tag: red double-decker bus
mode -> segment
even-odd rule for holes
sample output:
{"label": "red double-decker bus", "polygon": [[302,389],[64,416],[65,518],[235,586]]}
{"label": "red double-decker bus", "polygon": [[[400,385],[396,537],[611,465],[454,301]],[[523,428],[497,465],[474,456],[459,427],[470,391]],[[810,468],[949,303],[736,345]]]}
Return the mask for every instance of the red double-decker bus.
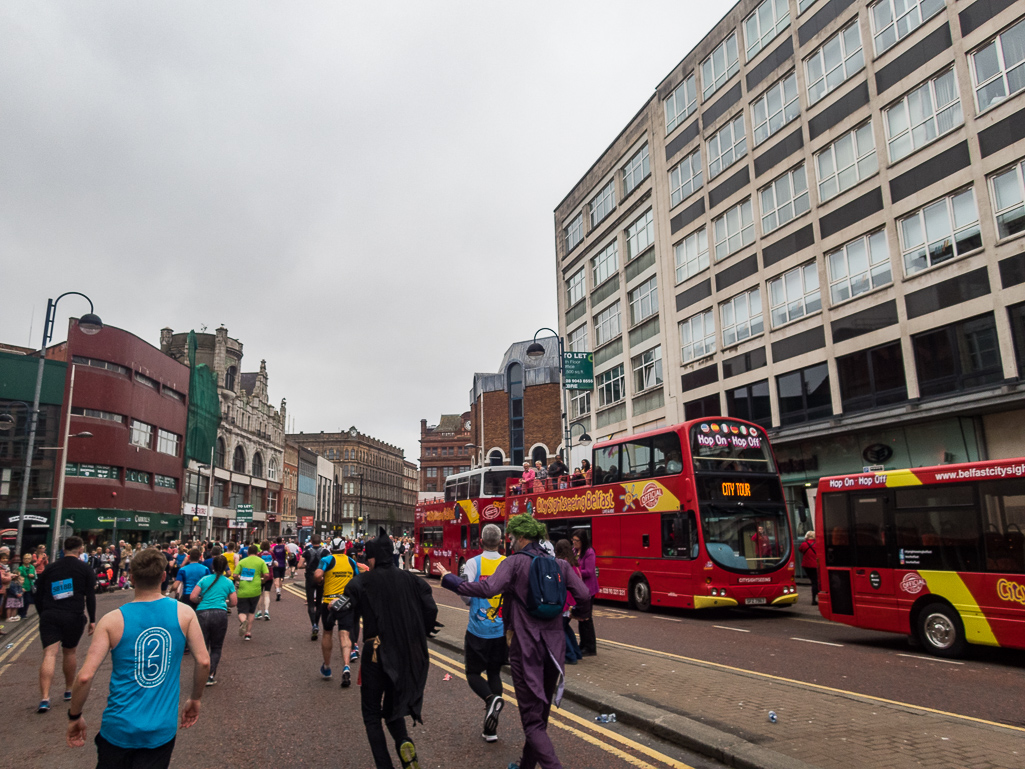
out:
{"label": "red double-decker bus", "polygon": [[1025,649],[1025,458],[825,477],[819,481],[816,520],[820,612],[824,618],[858,627],[913,635],[930,654],[948,657],[960,656],[968,643]]}
{"label": "red double-decker bus", "polygon": [[465,561],[481,553],[480,530],[485,523],[496,523],[504,529],[505,515],[505,493],[507,479],[520,477],[522,470],[503,467],[483,467],[452,475],[446,478],[444,496],[436,500],[421,502],[414,509],[414,566],[433,576],[433,565],[439,563],[451,572],[462,574]]}
{"label": "red double-decker bus", "polygon": [[797,601],[790,530],[781,481],[768,439],[762,427],[735,419],[718,417],[688,421],[676,426],[599,443],[592,449],[592,485],[534,492],[510,482],[506,502],[507,516],[529,512],[548,526],[550,540],[570,539],[576,529],[588,530],[596,555],[600,588],[598,597],[626,601],[634,608],[645,612],[653,605],[699,609],[745,605],[787,605]]}

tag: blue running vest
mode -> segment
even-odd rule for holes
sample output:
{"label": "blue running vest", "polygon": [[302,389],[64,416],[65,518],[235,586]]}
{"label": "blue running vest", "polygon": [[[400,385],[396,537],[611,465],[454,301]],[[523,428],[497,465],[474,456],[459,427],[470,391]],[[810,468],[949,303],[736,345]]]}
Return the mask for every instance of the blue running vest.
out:
{"label": "blue running vest", "polygon": [[111,652],[113,665],[108,702],[103,714],[100,732],[104,738],[116,746],[128,749],[160,747],[173,739],[177,733],[181,662],[186,641],[178,621],[177,601],[167,597],[155,601],[128,603],[119,608],[124,620],[124,631],[120,640]]}
{"label": "blue running vest", "polygon": [[[501,616],[501,595],[490,599],[474,597],[470,601],[469,611],[468,632],[477,637],[487,639],[500,638],[504,632],[504,625]],[[499,564],[505,559],[501,556],[496,559],[484,559],[481,554],[471,559],[477,564],[477,582],[483,577],[491,576]]]}

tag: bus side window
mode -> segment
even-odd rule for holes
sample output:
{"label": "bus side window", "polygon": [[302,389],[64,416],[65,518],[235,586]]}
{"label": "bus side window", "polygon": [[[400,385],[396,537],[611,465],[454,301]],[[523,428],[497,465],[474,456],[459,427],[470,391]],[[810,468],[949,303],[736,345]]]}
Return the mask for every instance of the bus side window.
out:
{"label": "bus side window", "polygon": [[1006,479],[980,483],[980,495],[983,511],[984,539],[986,562],[986,570],[990,572],[1020,574],[1025,573],[1025,500],[1025,479]]}
{"label": "bus side window", "polygon": [[480,524],[470,524],[470,547],[474,549],[480,548]]}
{"label": "bus side window", "polygon": [[464,525],[460,527],[460,543],[461,548],[467,548],[468,544],[467,539],[467,527]]}
{"label": "bus side window", "polygon": [[620,475],[619,465],[620,461],[620,446],[617,445],[594,451],[593,484],[618,482]]}
{"label": "bus side window", "polygon": [[653,436],[652,441],[652,449],[655,477],[682,472],[682,456],[680,440],[676,432]]}
{"label": "bus side window", "polygon": [[853,495],[852,500],[854,508],[855,565],[861,567],[871,567],[888,568],[892,566],[890,562],[890,548],[887,543],[886,528],[886,509],[887,495],[877,494],[863,496]]}
{"label": "bus side window", "polygon": [[662,556],[668,558],[677,558],[691,560],[697,557],[698,546],[696,533],[695,516],[694,511],[688,510],[682,512],[663,514],[661,521],[662,547]]}
{"label": "bus side window", "polygon": [[475,474],[469,478],[469,483],[468,498],[476,498],[481,496],[481,474]]}
{"label": "bus side window", "polygon": [[456,484],[456,500],[464,500],[469,498],[469,486],[467,478],[460,478]]}
{"label": "bus side window", "polygon": [[828,566],[853,566],[853,551],[850,533],[850,524],[847,506],[847,494],[841,493],[828,493],[822,495],[823,513],[823,522],[825,545],[826,562]]}

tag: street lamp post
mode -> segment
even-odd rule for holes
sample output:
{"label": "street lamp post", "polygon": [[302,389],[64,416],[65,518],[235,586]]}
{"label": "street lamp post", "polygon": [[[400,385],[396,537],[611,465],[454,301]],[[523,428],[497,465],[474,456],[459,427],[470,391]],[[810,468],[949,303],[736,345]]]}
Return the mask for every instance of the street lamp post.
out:
{"label": "street lamp post", "polygon": [[357,476],[359,479],[360,484],[359,489],[359,499],[358,516],[358,520],[361,524],[363,521],[363,487],[364,473],[358,473]]}
{"label": "street lamp post", "polygon": [[578,423],[574,423],[570,425],[569,432],[570,443],[567,449],[567,459],[569,460],[568,464],[572,464],[572,459],[571,455],[573,432],[573,427],[580,427],[582,432],[579,438],[579,445],[586,446],[592,442],[592,438],[586,431],[582,424]]}
{"label": "street lamp post", "polygon": [[566,448],[566,459],[569,460],[568,450],[571,440],[571,435],[568,423],[568,410],[567,393],[565,385],[564,345],[562,337],[551,328],[545,327],[540,329],[535,333],[532,344],[528,346],[526,353],[527,357],[536,358],[544,356],[546,352],[544,346],[537,342],[538,335],[543,331],[549,331],[556,338],[558,345],[560,380],[560,387],[562,391],[562,412],[563,444]]}
{"label": "street lamp post", "polygon": [[[77,295],[86,299],[89,303],[90,311],[79,319],[79,328],[84,334],[93,335],[102,329],[102,321],[94,312],[93,304],[89,297],[79,292],[66,292],[55,299],[49,299],[45,318],[42,344],[39,357],[28,440],[26,450],[24,475],[22,483],[16,544],[16,551],[20,559],[22,553],[23,537],[32,459],[38,423],[39,407],[44,370],[46,348],[52,337],[57,304],[64,296]],[[63,461],[60,480],[61,490],[63,490]],[[71,404],[70,398],[67,407],[70,415]],[[56,546],[54,546],[54,556],[56,556]]]}

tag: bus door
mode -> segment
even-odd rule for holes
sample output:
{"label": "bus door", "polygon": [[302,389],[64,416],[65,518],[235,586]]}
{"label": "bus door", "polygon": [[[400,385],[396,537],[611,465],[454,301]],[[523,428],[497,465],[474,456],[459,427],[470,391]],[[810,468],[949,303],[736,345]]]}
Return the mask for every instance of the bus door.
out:
{"label": "bus door", "polygon": [[876,629],[898,631],[892,555],[893,543],[892,527],[888,524],[892,517],[888,512],[890,493],[884,489],[872,492],[852,493],[849,497],[853,527],[854,561],[853,566],[853,590],[856,616],[860,625]]}
{"label": "bus door", "polygon": [[853,540],[846,493],[827,493],[822,496],[822,512],[823,530],[819,540],[824,546],[825,575],[818,575],[828,590],[830,603],[829,607],[832,615],[839,615],[854,618],[854,605],[851,573],[854,562]]}

